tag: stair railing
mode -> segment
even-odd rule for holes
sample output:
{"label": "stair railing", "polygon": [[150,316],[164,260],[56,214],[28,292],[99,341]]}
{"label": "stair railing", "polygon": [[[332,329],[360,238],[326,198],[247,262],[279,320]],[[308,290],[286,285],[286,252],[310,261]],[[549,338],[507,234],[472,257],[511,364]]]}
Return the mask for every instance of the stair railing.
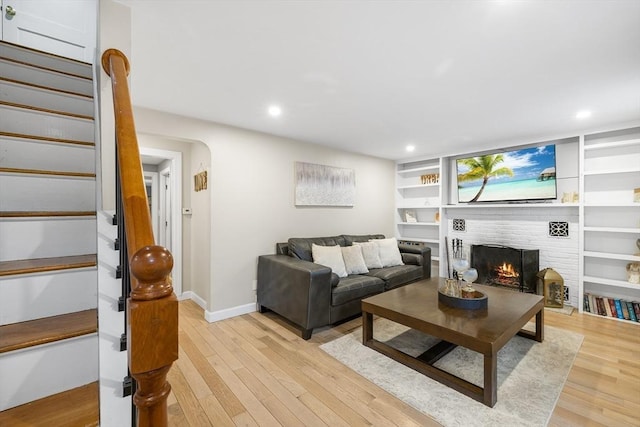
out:
{"label": "stair railing", "polygon": [[129,62],[123,53],[115,49],[109,49],[102,54],[102,67],[111,78],[115,119],[117,179],[120,191],[119,204],[122,219],[117,222],[124,227],[124,241],[119,242],[121,249],[126,248],[128,267],[121,266],[131,283],[131,291],[127,301],[127,347],[130,373],[137,382],[133,402],[137,409],[137,425],[144,427],[151,426],[167,426],[167,398],[171,389],[166,376],[172,364],[178,357],[178,305],[170,277],[173,261],[171,253],[165,248],[155,244],[149,210],[127,79],[129,71]]}

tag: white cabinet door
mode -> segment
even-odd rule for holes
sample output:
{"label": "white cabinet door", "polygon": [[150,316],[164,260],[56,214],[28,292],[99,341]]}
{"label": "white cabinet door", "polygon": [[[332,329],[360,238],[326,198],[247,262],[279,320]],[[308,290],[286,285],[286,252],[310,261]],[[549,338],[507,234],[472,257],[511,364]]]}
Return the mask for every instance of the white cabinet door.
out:
{"label": "white cabinet door", "polygon": [[90,63],[94,62],[96,42],[97,10],[97,0],[0,0],[2,4],[2,37],[4,41],[52,53],[62,56]]}

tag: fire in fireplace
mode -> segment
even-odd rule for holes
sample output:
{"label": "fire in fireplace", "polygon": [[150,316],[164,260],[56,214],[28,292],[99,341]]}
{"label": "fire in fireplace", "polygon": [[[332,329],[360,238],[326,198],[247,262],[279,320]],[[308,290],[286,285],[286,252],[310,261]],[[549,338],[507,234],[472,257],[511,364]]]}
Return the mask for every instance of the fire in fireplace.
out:
{"label": "fire in fireplace", "polygon": [[470,253],[470,265],[478,271],[477,283],[503,287],[523,292],[536,293],[537,279],[536,275],[539,269],[539,250],[517,249],[504,246],[488,245],[472,245]]}

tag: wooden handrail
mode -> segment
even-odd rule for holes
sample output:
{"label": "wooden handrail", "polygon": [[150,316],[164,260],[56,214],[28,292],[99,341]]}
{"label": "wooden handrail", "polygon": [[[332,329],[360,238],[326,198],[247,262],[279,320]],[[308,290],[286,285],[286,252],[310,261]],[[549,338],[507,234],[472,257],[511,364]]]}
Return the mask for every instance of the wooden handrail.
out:
{"label": "wooden handrail", "polygon": [[131,292],[127,302],[127,345],[129,360],[129,369],[137,384],[133,401],[137,408],[137,422],[139,426],[167,426],[167,408],[166,401],[171,388],[165,377],[172,364],[178,357],[178,303],[172,287],[170,274],[173,266],[172,254],[165,248],[155,244],[146,193],[127,79],[129,63],[125,55],[116,49],[109,49],[102,54],[102,67],[111,78],[112,83],[116,136],[117,158],[126,241],[131,280]]}

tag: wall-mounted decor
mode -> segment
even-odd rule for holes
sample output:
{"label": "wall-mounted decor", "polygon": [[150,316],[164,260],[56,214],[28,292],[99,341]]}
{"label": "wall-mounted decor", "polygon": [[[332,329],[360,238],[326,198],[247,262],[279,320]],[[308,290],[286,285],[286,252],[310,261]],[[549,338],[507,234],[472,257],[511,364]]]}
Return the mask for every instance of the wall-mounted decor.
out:
{"label": "wall-mounted decor", "polygon": [[194,175],[194,190],[197,192],[208,189],[207,188],[207,171],[203,171]]}
{"label": "wall-mounted decor", "polygon": [[295,206],[354,206],[355,198],[355,170],[301,162],[295,162]]}

